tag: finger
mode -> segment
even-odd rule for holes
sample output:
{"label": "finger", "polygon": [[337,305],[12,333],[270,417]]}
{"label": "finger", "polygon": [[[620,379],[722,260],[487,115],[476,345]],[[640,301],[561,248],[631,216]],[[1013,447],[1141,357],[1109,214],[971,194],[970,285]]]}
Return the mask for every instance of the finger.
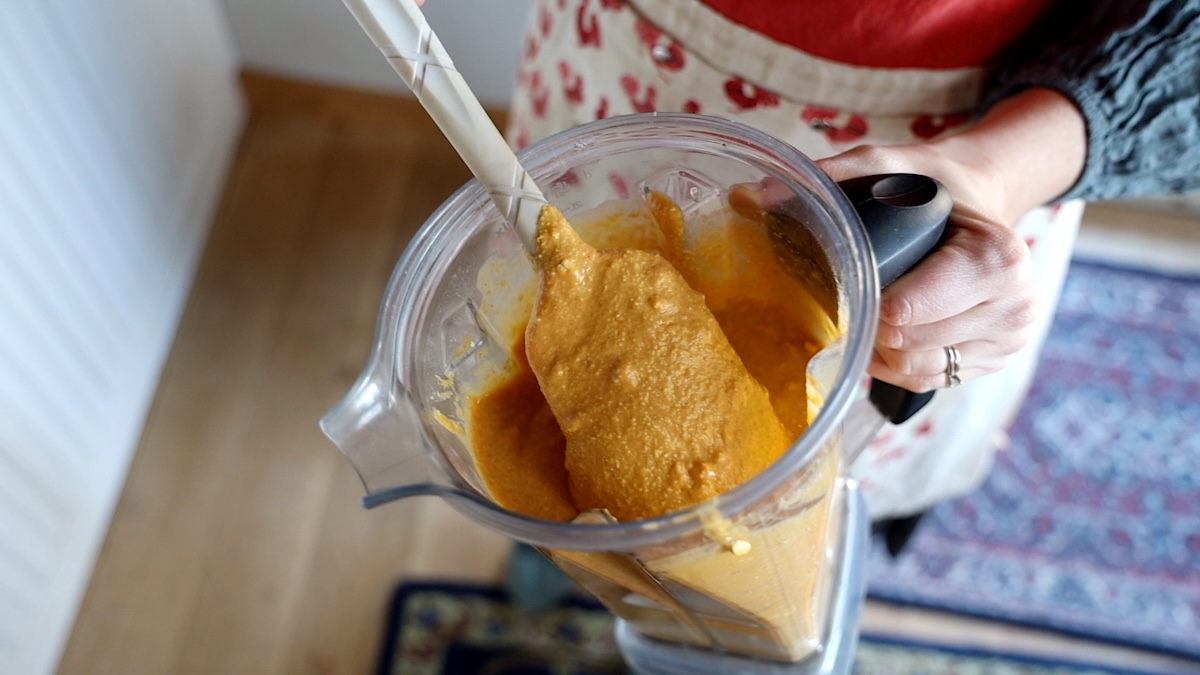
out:
{"label": "finger", "polygon": [[817,166],[835,181],[839,181],[867,175],[891,173],[923,173],[935,176],[938,158],[925,147],[920,145],[908,146],[877,146],[864,144],[857,146],[836,155],[816,160]]}
{"label": "finger", "polygon": [[[892,350],[878,350],[874,353],[872,362],[880,367],[881,373],[901,378],[927,378],[944,374],[950,365],[947,346],[934,349],[906,352],[896,352]],[[1003,367],[1013,353],[1005,349],[1001,349],[991,342],[980,340],[955,345],[960,355],[959,372],[962,373],[970,369],[980,374],[994,372]]]}
{"label": "finger", "polygon": [[756,182],[734,184],[729,189],[727,195],[731,208],[739,212],[751,210],[775,211],[785,206],[788,202],[797,198],[796,190],[776,178],[768,176]]}
{"label": "finger", "polygon": [[994,298],[1000,298],[1031,279],[1030,256],[1027,243],[1008,227],[988,220],[960,213],[957,217],[953,215],[943,243],[918,264],[886,288],[881,295],[880,318],[884,323],[894,326],[906,326],[934,323],[965,312]]}
{"label": "finger", "polygon": [[896,326],[880,321],[877,333],[876,344],[878,348],[902,351],[926,350],[976,340],[986,340],[995,344],[1001,351],[1012,353],[1022,348],[1028,340],[1028,333],[1037,316],[1038,297],[1032,280],[1018,283],[1009,293],[996,299],[982,303],[947,319],[930,323]]}
{"label": "finger", "polygon": [[[945,348],[897,354],[888,354],[885,350],[877,351],[873,356],[868,371],[871,376],[915,392],[922,392],[948,387],[949,357]],[[957,375],[962,383],[1001,370],[1011,358],[1011,354],[1005,354],[986,341],[974,341],[956,345],[960,355]]]}

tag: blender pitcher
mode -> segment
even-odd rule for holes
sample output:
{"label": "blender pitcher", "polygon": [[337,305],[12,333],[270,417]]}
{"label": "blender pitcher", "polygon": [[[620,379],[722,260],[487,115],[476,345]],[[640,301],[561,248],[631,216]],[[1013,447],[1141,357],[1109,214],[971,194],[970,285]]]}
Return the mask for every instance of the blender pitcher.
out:
{"label": "blender pitcher", "polygon": [[[832,650],[838,591],[861,603],[861,580],[849,581],[838,571],[866,551],[844,543],[862,535],[864,516],[852,481],[844,478],[845,455],[870,438],[885,416],[901,422],[904,404],[923,401],[883,385],[872,388],[873,407],[860,393],[874,341],[880,280],[890,281],[936,244],[949,212],[949,199],[935,182],[878,186],[878,180],[837,186],[801,153],[777,139],[735,122],[698,115],[648,113],[611,118],[568,130],[522,151],[520,160],[553,203],[577,226],[615,214],[633,230],[625,235],[654,240],[645,194],[654,190],[678,204],[689,236],[718,236],[730,222],[747,222],[729,203],[731,186],[769,183],[785,188],[786,198],[772,205],[761,226],[782,228],[770,235],[812,273],[818,270],[824,290],[790,300],[822,308],[820,325],[813,328],[825,347],[808,365],[808,386],[818,393],[808,429],[763,473],[711,500],[659,516],[625,522],[586,513],[571,521],[544,520],[517,513],[496,502],[473,456],[469,401],[519,367],[521,356],[513,352],[536,299],[538,275],[526,251],[478,182],[470,181],[446,201],[420,229],[397,264],[384,296],[369,364],[351,390],[321,421],[322,429],[351,461],[366,487],[365,505],[374,506],[409,496],[436,495],[481,524],[535,546],[615,613],[623,650],[636,641],[780,664],[809,663]],[[752,273],[733,251],[708,272],[718,283]],[[881,194],[892,220],[869,236],[863,225]],[[916,227],[901,222],[914,212],[920,217]]]}

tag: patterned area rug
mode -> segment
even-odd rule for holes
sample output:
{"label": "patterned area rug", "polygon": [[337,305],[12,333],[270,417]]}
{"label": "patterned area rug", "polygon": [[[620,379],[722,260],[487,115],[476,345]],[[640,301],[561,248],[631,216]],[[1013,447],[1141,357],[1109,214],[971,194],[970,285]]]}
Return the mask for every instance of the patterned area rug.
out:
{"label": "patterned area rug", "polygon": [[966,498],[937,506],[921,523],[906,555],[892,562],[877,554],[871,562],[869,593],[877,598],[980,615],[1200,658],[1200,278],[1178,278],[1075,261],[1069,272],[1061,305],[1039,365],[1037,379],[1010,433],[1012,446],[1001,454],[985,486]]}
{"label": "patterned area rug", "polygon": [[[456,585],[413,584],[400,586],[395,595],[377,673],[381,675],[622,675],[628,672],[618,654],[612,633],[612,615],[597,605],[577,600],[535,612],[518,610],[496,589]],[[937,645],[865,637],[860,641],[854,673],[858,675],[961,675],[965,673],[1000,675],[1110,675],[1116,671],[1087,665],[1048,661],[980,651],[959,650]]]}

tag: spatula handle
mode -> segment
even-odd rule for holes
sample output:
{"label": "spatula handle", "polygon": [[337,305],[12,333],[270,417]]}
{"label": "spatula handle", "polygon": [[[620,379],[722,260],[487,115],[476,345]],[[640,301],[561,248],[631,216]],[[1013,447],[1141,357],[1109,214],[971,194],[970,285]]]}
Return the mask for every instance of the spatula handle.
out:
{"label": "spatula handle", "polygon": [[528,250],[532,250],[537,217],[546,200],[541,191],[518,161],[514,153],[452,62],[440,41],[413,0],[343,0],[345,4],[369,37],[414,94],[476,177],[485,187],[499,210],[514,227]]}

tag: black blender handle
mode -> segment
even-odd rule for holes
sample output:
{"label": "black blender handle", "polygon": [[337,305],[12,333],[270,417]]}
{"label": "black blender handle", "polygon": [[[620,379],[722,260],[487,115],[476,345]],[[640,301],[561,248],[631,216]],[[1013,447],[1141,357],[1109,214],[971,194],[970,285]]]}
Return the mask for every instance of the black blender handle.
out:
{"label": "black blender handle", "polygon": [[[886,286],[916,264],[937,246],[942,236],[954,202],[947,189],[934,179],[916,174],[882,174],[849,179],[838,183],[860,217],[875,254],[881,288]],[[869,399],[885,418],[896,424],[906,421],[933,398],[934,392],[916,393],[879,380],[872,380]]]}

